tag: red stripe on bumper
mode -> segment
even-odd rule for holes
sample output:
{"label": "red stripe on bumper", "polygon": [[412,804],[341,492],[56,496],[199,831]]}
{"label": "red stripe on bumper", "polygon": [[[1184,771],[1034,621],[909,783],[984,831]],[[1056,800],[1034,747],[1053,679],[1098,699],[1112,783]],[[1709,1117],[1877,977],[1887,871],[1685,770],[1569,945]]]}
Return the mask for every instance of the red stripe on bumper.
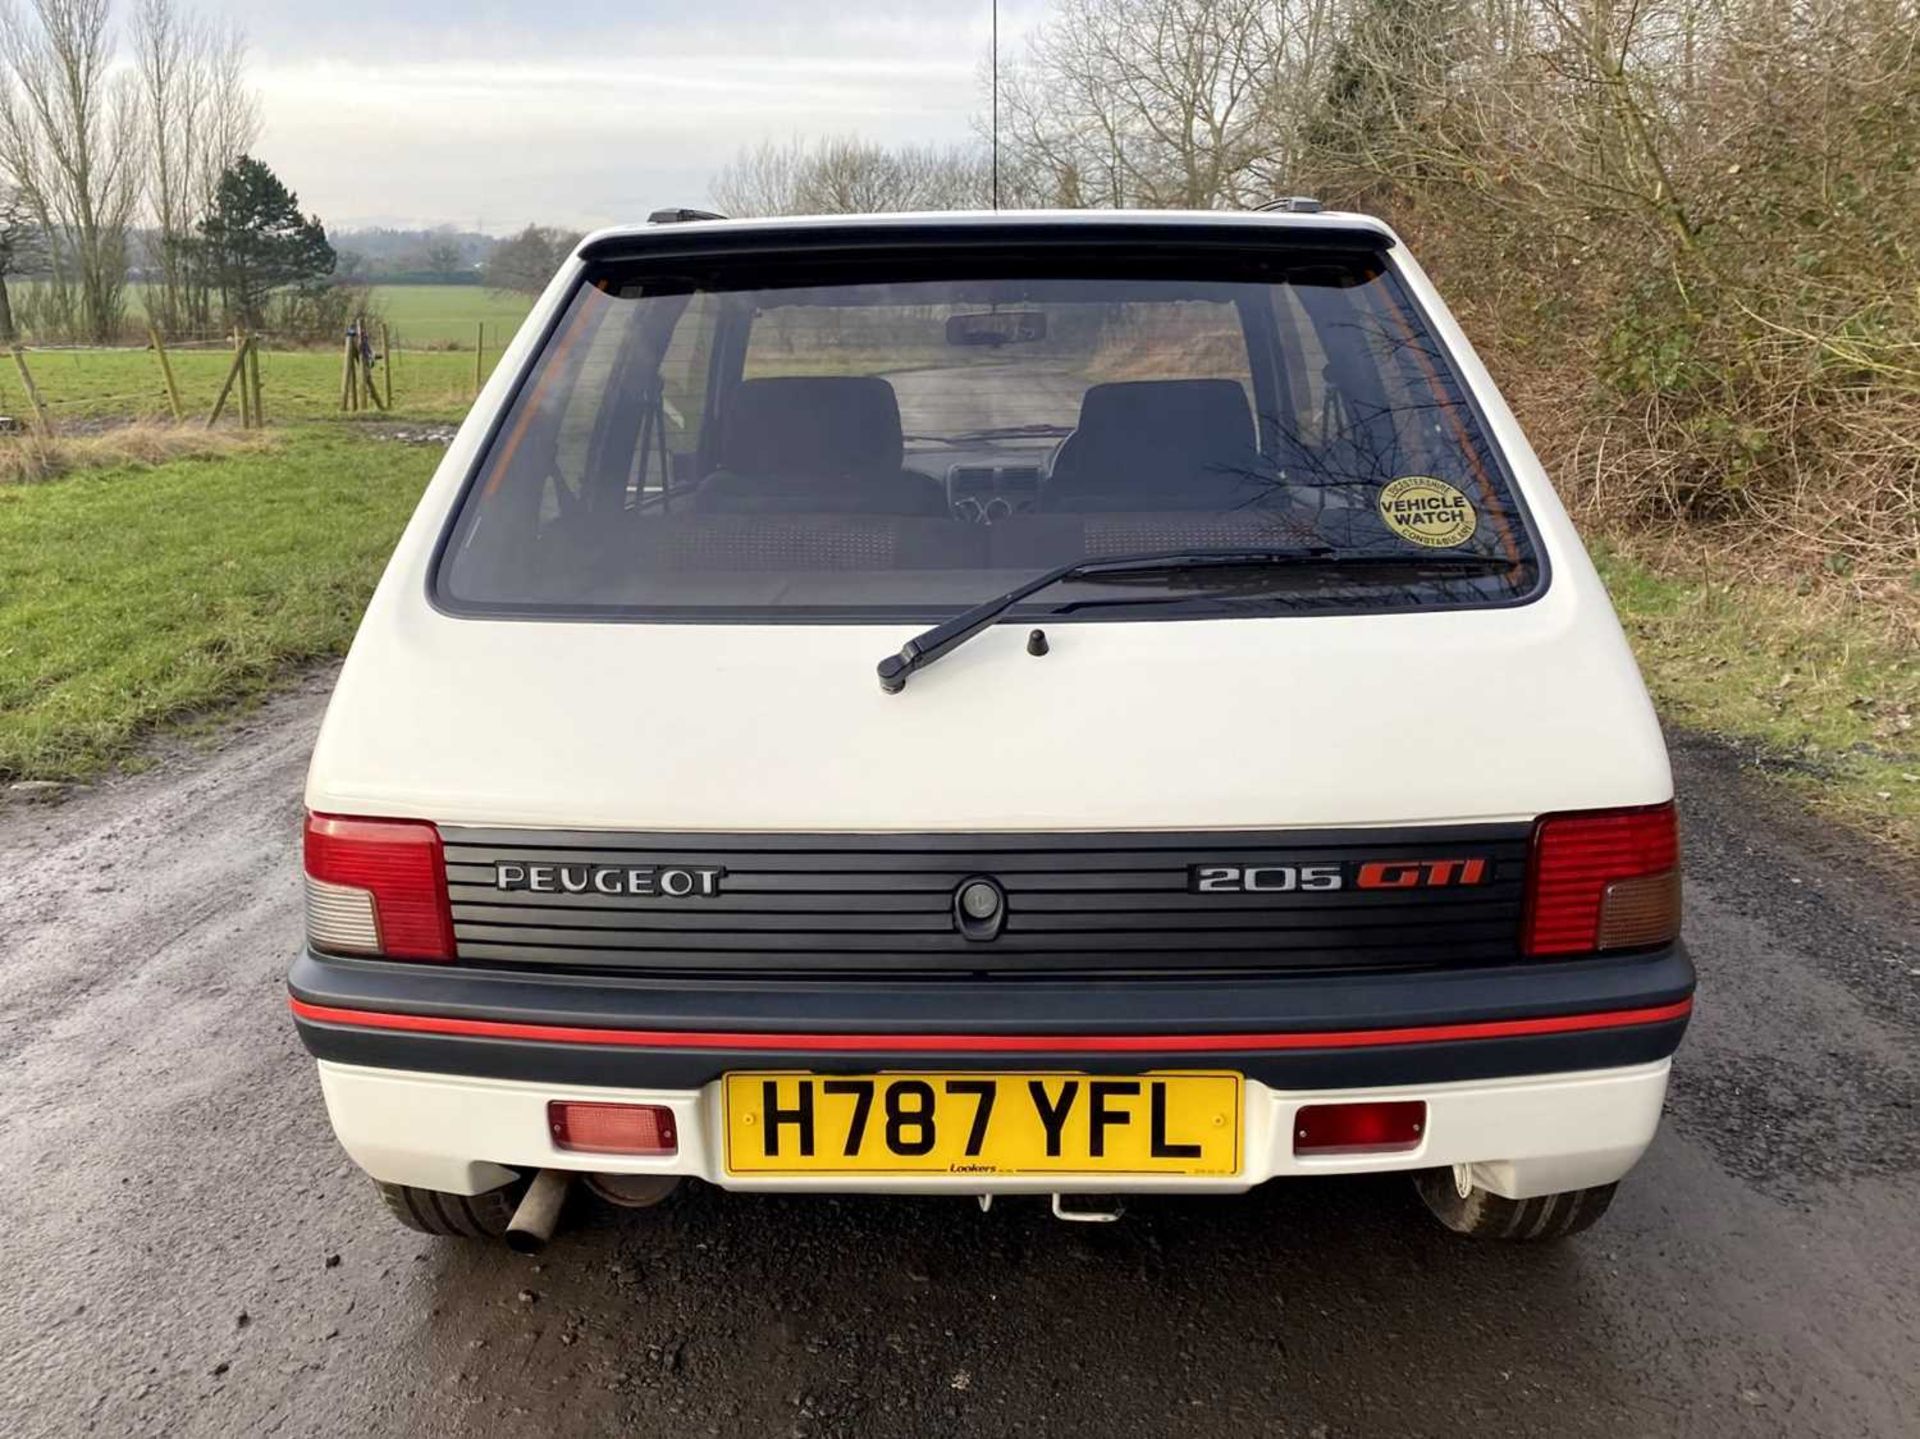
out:
{"label": "red stripe on bumper", "polygon": [[1691,998],[1662,1006],[1584,1014],[1385,1029],[1264,1033],[1143,1035],[886,1034],[641,1030],[562,1026],[373,1011],[314,1005],[295,998],[289,1001],[294,1015],[313,1022],[363,1028],[554,1043],[687,1050],[715,1049],[820,1053],[1215,1053],[1350,1048],[1490,1039],[1601,1030],[1678,1020],[1691,1013]]}

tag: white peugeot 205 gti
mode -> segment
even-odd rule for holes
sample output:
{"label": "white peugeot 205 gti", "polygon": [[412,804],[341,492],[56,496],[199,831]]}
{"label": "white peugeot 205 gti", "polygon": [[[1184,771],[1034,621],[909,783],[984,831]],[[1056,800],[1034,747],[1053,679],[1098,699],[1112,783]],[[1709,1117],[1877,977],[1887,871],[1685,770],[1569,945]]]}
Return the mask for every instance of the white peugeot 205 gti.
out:
{"label": "white peugeot 205 gti", "polygon": [[1062,1217],[1111,1217],[1125,1193],[1234,1193],[1273,1179],[1405,1170],[1438,1220],[1464,1235],[1544,1240],[1589,1226],[1651,1141],[1690,1008],[1671,779],[1661,734],[1601,583],[1516,422],[1422,271],[1384,224],[1293,200],[1261,213],[942,214],[735,222],[683,211],[586,239],[552,282],[450,447],[373,597],[321,729],[306,790],[307,937],[290,975],[292,1009],[340,1141],[407,1225],[540,1246],[574,1180],[616,1204],[649,1205],[690,1177],[727,1189],[1048,1196]]}

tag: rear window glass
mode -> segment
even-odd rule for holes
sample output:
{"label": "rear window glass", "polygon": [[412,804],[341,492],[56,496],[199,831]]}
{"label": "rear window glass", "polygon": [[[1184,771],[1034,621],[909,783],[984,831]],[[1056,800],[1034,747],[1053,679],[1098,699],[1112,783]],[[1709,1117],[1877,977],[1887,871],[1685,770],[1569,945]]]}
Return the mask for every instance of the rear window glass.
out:
{"label": "rear window glass", "polygon": [[959,252],[804,271],[765,261],[676,272],[617,264],[588,273],[523,380],[456,513],[436,578],[436,598],[456,612],[734,620],[935,620],[1074,559],[1254,548],[1317,556],[1302,566],[1194,569],[1071,582],[1045,590],[1013,613],[1099,619],[1189,617],[1498,603],[1528,596],[1541,577],[1522,511],[1442,349],[1382,258],[1365,253],[1154,256],[1150,263],[1032,251],[1024,255]]}

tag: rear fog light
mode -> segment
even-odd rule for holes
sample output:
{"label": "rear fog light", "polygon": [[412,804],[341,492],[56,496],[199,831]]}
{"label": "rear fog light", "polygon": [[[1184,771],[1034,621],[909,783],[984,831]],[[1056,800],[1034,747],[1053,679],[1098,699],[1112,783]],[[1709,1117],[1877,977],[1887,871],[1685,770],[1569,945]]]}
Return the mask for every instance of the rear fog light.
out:
{"label": "rear fog light", "polygon": [[1349,1155],[1404,1152],[1418,1147],[1424,1135],[1427,1107],[1425,1101],[1382,1101],[1307,1105],[1297,1110],[1294,1119],[1294,1154],[1299,1155]]}
{"label": "rear fog light", "polygon": [[643,1156],[670,1156],[677,1153],[677,1135],[673,1110],[667,1106],[591,1102],[551,1101],[547,1108],[550,1133],[557,1148],[578,1152]]}

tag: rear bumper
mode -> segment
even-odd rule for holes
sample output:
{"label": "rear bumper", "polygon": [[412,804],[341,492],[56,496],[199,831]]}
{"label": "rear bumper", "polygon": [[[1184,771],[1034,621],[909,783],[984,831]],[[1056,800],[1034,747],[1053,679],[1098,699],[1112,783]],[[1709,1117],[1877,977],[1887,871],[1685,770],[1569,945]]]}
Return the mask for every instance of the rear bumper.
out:
{"label": "rear bumper", "polygon": [[[1128,1180],[1128,1188],[1234,1191],[1283,1175],[1472,1165],[1482,1185],[1513,1198],[1608,1182],[1629,1170],[1656,1130],[1669,1065],[1690,1013],[1693,970],[1677,947],[1652,954],[1464,970],[1264,978],[703,980],[566,975],[301,956],[289,979],[299,1036],[318,1060],[334,1129],[354,1159],[378,1179],[471,1193],[505,1182],[509,1169],[536,1166],[693,1175],[730,1188],[1033,1192],[1112,1189],[1111,1181],[937,1175],[874,1180],[736,1179],[723,1173],[715,1146],[719,1077],[730,1070],[1050,1069],[1089,1073],[1232,1068],[1248,1078],[1243,1172],[1228,1179]],[[1291,1151],[1291,1111],[1304,1103],[1356,1098],[1424,1098],[1431,1116],[1419,1149],[1390,1155],[1296,1158]],[[677,1114],[682,1149],[671,1159],[587,1159],[555,1150],[546,1129],[545,1102],[568,1097],[670,1105]]]}
{"label": "rear bumper", "polygon": [[1185,1067],[1232,1068],[1277,1090],[1309,1090],[1515,1077],[1641,1065],[1672,1056],[1684,1032],[1695,976],[1683,949],[1630,956],[1451,970],[1281,977],[1048,979],[696,979],[550,974],[301,955],[289,976],[295,1021],[306,1048],[321,1060],[361,1067],[552,1083],[688,1091],[737,1069],[1062,1068],[1097,1073]]}
{"label": "rear bumper", "polygon": [[[1409,1170],[1465,1163],[1482,1186],[1515,1199],[1611,1182],[1629,1172],[1656,1132],[1670,1067],[1664,1060],[1636,1066],[1526,1078],[1344,1090],[1278,1090],[1253,1080],[1246,1086],[1242,1172],[1228,1178],[1128,1177],[1122,1183],[1085,1176],[932,1175],[843,1178],[745,1178],[727,1174],[722,1158],[719,1084],[688,1090],[576,1086],[375,1069],[321,1061],[320,1077],[333,1127],[348,1155],[377,1180],[472,1194],[506,1183],[512,1171],[537,1167],[695,1177],[736,1190],[937,1193],[1161,1192],[1234,1193],[1274,1178]],[[1429,1108],[1425,1132],[1418,1149],[1389,1154],[1300,1157],[1292,1152],[1293,1115],[1302,1104],[1355,1099],[1423,1099]],[[556,1098],[668,1105],[674,1110],[680,1150],[666,1159],[583,1155],[555,1149],[548,1130],[545,1105]]]}

